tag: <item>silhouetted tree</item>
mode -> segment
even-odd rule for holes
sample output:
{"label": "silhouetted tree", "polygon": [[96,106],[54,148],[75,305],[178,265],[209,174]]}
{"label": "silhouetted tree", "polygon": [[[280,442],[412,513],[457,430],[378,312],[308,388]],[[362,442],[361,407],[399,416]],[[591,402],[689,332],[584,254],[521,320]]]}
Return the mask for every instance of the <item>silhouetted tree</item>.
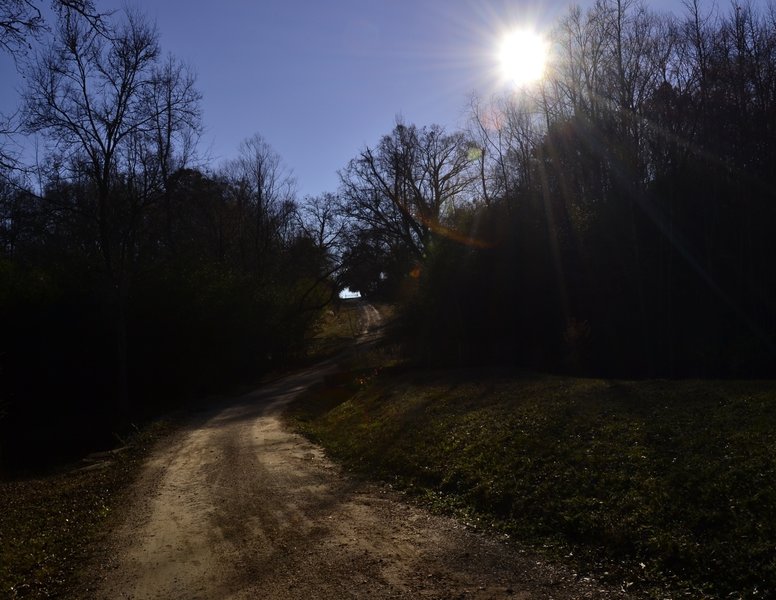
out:
{"label": "silhouetted tree", "polygon": [[162,166],[169,158],[172,133],[193,125],[198,114],[198,95],[193,90],[191,77],[179,76],[181,66],[173,62],[160,67],[158,33],[140,14],[129,12],[122,21],[101,24],[99,28],[81,12],[65,6],[60,16],[57,34],[48,51],[42,55],[28,73],[28,88],[25,94],[24,113],[27,131],[45,133],[73,169],[82,171],[92,184],[95,201],[94,217],[98,231],[98,243],[115,306],[117,347],[118,405],[122,413],[128,413],[126,317],[131,273],[136,256],[138,232],[144,210],[158,198],[160,179],[146,175],[162,174]]}
{"label": "silhouetted tree", "polygon": [[333,193],[325,193],[317,196],[306,197],[299,207],[298,216],[300,226],[307,236],[314,241],[319,248],[334,255],[339,253],[339,247],[346,230],[347,224],[338,199]]}
{"label": "silhouetted tree", "polygon": [[[405,258],[404,271],[408,271],[412,260],[421,260],[434,235],[449,235],[445,221],[446,214],[466,199],[477,179],[477,172],[470,155],[471,144],[463,133],[448,134],[439,126],[420,128],[399,122],[390,135],[385,135],[375,149],[368,147],[342,171],[340,194],[343,211],[353,223],[355,230],[353,247],[361,247],[360,252],[350,253],[351,261],[357,256],[364,256],[365,243],[373,249],[372,259],[389,256]],[[379,272],[386,276],[389,270],[387,265]]]}
{"label": "silhouetted tree", "polygon": [[273,249],[290,237],[295,215],[295,182],[291,171],[283,162],[281,157],[259,133],[241,142],[238,157],[227,165],[226,172],[234,202],[238,208],[240,229],[238,236],[243,264],[250,265],[260,274],[264,272]]}
{"label": "silhouetted tree", "polygon": [[[488,104],[472,101],[471,149],[478,188],[470,208],[447,217],[447,227],[465,233],[457,243],[439,238],[414,257],[420,274],[417,296],[407,309],[420,355],[460,362],[507,356],[520,363],[624,375],[771,372],[776,326],[776,277],[769,261],[776,249],[769,227],[776,214],[774,164],[776,146],[776,29],[769,13],[759,13],[752,4],[734,4],[726,14],[704,13],[699,2],[686,1],[684,17],[656,14],[637,0],[600,0],[587,9],[572,8],[553,33],[554,53],[546,80],[530,91],[515,92]],[[365,246],[375,255],[394,251],[386,244]]]}
{"label": "silhouetted tree", "polygon": [[[25,53],[32,48],[32,43],[46,27],[46,23],[41,8],[42,3],[31,0],[0,0],[0,48],[7,53],[16,58],[19,53]],[[66,11],[74,12],[89,20],[94,26],[100,26],[103,16],[95,8],[94,3],[90,0],[54,0],[50,3],[54,11],[60,14]]]}

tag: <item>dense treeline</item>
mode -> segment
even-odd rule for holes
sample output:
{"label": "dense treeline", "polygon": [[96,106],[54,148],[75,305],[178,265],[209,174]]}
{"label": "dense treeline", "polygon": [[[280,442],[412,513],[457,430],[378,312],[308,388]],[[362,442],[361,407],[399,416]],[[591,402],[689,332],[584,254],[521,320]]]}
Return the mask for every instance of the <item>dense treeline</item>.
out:
{"label": "dense treeline", "polygon": [[325,247],[307,233],[310,216],[297,205],[292,173],[259,134],[247,139],[239,149],[238,158],[214,171],[196,160],[196,142],[200,127],[200,98],[192,71],[174,58],[162,56],[156,30],[139,14],[98,15],[87,5],[63,3],[48,46],[26,70],[28,86],[21,111],[23,131],[45,135],[50,152],[34,172],[8,160],[0,184],[0,424],[5,461],[12,462],[25,452],[38,451],[44,456],[53,442],[61,452],[65,441],[90,445],[128,422],[278,366],[303,351],[303,343],[322,306],[334,291],[323,275],[330,268]]}
{"label": "dense treeline", "polygon": [[657,14],[636,0],[599,0],[590,10],[571,9],[552,35],[553,58],[546,78],[539,86],[487,102],[473,100],[471,130],[458,134],[400,124],[374,148],[368,148],[343,171],[342,208],[360,223],[358,249],[380,265],[364,272],[361,260],[351,271],[358,289],[404,294],[408,340],[421,358],[433,362],[463,363],[499,361],[580,372],[633,376],[714,375],[718,376],[773,375],[776,337],[776,237],[772,232],[776,212],[776,14],[743,3],[719,13],[695,0],[684,3],[682,16]]}
{"label": "dense treeline", "polygon": [[600,0],[588,10],[572,8],[552,33],[552,59],[542,83],[487,101],[472,99],[470,128],[456,132],[398,122],[394,130],[343,167],[339,192],[297,202],[291,173],[260,135],[247,139],[232,162],[214,169],[196,157],[201,98],[189,67],[160,51],[157,31],[137,12],[100,15],[90,2],[53,2],[57,21],[45,27],[24,3],[0,30],[0,43],[7,52],[34,38],[43,49],[30,59],[17,129],[47,140],[45,156],[35,168],[23,168],[4,143],[0,145],[0,370],[0,427],[32,440],[27,422],[80,422],[85,413],[104,423],[126,422],[138,414],[269,367],[298,352],[319,310],[340,287],[401,299],[409,349],[422,361],[453,364],[499,362],[577,372],[635,376],[773,375],[776,340],[776,270],[772,269],[776,142],[776,13],[740,3],[721,11],[687,0],[680,16],[657,14],[637,0]]}

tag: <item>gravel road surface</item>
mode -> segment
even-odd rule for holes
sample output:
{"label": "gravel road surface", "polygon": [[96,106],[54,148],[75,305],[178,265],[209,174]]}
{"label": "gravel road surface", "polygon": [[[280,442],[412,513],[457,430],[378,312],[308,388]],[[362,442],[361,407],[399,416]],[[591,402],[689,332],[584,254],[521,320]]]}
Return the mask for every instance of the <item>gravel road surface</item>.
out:
{"label": "gravel road surface", "polygon": [[452,519],[431,515],[386,487],[355,481],[325,457],[322,449],[286,429],[281,418],[282,409],[293,397],[337,368],[332,361],[289,376],[197,416],[154,450],[126,505],[121,527],[111,535],[99,567],[95,568],[92,592],[99,598],[219,599],[224,598],[290,599],[397,598],[477,599],[496,598],[533,599],[605,598],[622,597],[618,590],[608,590],[559,566],[552,565]]}

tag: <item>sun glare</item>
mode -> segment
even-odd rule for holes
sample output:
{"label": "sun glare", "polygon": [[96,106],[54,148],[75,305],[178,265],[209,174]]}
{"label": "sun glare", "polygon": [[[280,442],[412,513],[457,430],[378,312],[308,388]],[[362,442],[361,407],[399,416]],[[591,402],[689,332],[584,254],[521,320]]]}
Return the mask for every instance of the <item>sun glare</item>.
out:
{"label": "sun glare", "polygon": [[548,51],[548,43],[541,35],[528,29],[517,29],[506,34],[501,41],[498,57],[503,80],[509,84],[520,86],[534,82],[540,79],[544,74]]}

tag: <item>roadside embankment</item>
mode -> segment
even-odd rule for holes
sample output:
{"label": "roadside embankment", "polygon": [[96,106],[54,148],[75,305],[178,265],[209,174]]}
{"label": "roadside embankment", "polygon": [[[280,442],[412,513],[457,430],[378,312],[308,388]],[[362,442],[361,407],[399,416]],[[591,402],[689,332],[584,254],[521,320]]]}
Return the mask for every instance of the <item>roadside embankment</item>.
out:
{"label": "roadside embankment", "polygon": [[384,369],[374,366],[339,373],[298,400],[288,414],[298,428],[353,471],[389,482],[438,508],[456,512],[469,523],[492,526],[523,542],[574,562],[577,567],[627,589],[667,590],[690,597],[765,597],[776,593],[776,386],[771,382],[713,381],[616,381],[536,375],[492,370],[428,372],[397,368]]}

